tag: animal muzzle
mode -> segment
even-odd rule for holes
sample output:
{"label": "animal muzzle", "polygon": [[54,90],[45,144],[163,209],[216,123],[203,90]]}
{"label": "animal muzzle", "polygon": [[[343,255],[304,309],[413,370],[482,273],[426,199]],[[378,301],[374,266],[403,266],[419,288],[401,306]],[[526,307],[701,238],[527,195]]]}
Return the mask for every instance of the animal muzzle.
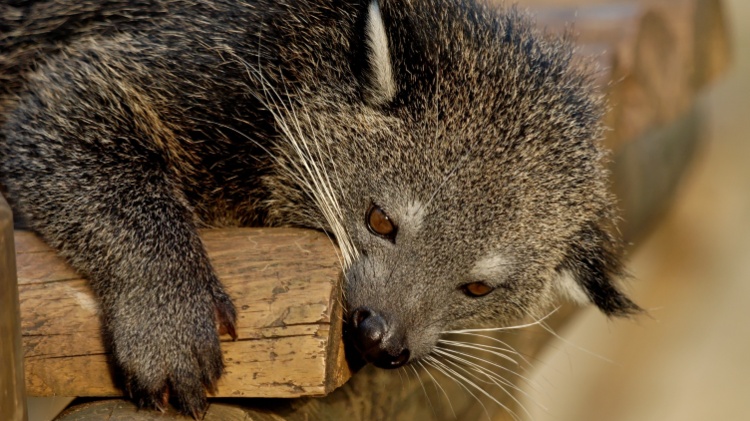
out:
{"label": "animal muzzle", "polygon": [[349,323],[352,328],[350,332],[352,342],[364,360],[371,363],[380,368],[392,369],[401,367],[409,361],[411,351],[404,345],[403,335],[399,335],[386,321],[380,314],[367,307],[359,307],[351,313]]}

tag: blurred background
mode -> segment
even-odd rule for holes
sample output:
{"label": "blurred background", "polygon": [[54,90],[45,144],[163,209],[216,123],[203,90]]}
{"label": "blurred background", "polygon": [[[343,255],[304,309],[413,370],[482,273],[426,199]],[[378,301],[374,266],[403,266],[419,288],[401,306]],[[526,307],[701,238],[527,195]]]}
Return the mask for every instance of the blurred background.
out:
{"label": "blurred background", "polygon": [[724,8],[731,36],[733,53],[730,69],[699,99],[709,115],[708,132],[678,189],[677,196],[654,230],[633,249],[628,267],[633,276],[628,288],[636,302],[648,309],[650,315],[631,320],[608,320],[593,308],[589,308],[558,332],[566,341],[557,340],[539,357],[533,377],[540,390],[533,393],[533,400],[547,409],[526,402],[534,421],[691,421],[706,420],[737,421],[750,419],[750,142],[748,138],[750,114],[750,0],[725,0]]}

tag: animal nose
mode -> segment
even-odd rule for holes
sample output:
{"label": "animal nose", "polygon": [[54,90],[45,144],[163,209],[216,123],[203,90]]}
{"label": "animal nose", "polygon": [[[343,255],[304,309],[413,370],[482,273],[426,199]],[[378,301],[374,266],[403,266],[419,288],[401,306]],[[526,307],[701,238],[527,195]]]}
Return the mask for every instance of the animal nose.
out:
{"label": "animal nose", "polygon": [[351,323],[353,327],[354,341],[356,347],[366,361],[371,363],[380,368],[398,368],[402,366],[409,360],[410,352],[407,348],[388,346],[387,340],[389,327],[383,317],[369,308],[357,308],[352,314],[351,319]]}

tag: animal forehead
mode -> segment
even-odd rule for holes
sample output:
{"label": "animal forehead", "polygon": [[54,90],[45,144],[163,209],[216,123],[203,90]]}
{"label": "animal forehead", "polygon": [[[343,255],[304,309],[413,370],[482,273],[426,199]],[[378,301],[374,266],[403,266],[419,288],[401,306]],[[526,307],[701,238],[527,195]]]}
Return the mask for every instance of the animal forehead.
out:
{"label": "animal forehead", "polygon": [[511,268],[513,261],[509,253],[501,251],[495,250],[475,260],[470,272],[470,274],[478,279],[496,279],[504,277],[511,273]]}
{"label": "animal forehead", "polygon": [[406,193],[401,192],[386,199],[386,211],[398,226],[401,233],[427,238],[436,243],[455,244],[449,249],[457,249],[459,244],[470,246],[476,253],[485,248],[481,245],[488,242],[481,239],[487,235],[497,236],[498,229],[504,225],[504,219],[491,191],[478,195],[473,192],[468,192],[451,184],[449,178],[418,193],[414,192]]}
{"label": "animal forehead", "polygon": [[417,230],[421,229],[424,219],[426,211],[426,203],[418,199],[410,199],[403,208],[402,224],[405,228],[410,229]]}

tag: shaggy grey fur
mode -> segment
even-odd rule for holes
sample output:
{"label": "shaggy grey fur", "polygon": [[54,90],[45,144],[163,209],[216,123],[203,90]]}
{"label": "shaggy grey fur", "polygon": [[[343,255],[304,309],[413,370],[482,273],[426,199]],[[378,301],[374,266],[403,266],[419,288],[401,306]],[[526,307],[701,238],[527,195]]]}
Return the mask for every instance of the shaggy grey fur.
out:
{"label": "shaggy grey fur", "polygon": [[[499,325],[543,312],[568,275],[575,280],[564,288],[589,299],[609,315],[626,315],[639,310],[613,284],[620,271],[619,241],[608,232],[614,213],[599,145],[602,105],[584,65],[576,63],[569,40],[543,35],[521,13],[484,7],[469,0],[383,0],[379,2],[338,0],[204,0],[18,0],[0,4],[0,172],[9,197],[31,226],[87,277],[100,300],[107,340],[128,390],[142,406],[161,407],[169,394],[183,411],[198,416],[206,408],[205,389],[213,387],[223,368],[215,321],[234,336],[235,309],[213,272],[196,231],[197,227],[225,225],[287,225],[322,229],[336,237],[343,254],[348,311],[364,308],[380,316],[382,349],[393,354],[408,348],[412,362],[428,355],[442,331],[476,322]],[[391,239],[372,234],[365,217],[373,204],[381,208],[398,229]],[[481,298],[468,296],[465,287],[476,281],[494,290]]]}

